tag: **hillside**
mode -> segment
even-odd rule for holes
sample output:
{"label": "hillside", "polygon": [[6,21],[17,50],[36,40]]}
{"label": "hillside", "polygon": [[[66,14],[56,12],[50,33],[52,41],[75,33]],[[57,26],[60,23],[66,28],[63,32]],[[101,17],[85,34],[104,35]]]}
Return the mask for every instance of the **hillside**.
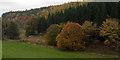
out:
{"label": "hillside", "polygon": [[25,24],[23,23],[27,21],[25,20],[29,20],[27,19],[32,15],[43,17],[46,19],[48,18],[48,14],[50,13],[51,14],[55,14],[55,12],[60,11],[62,10],[63,12],[66,8],[67,9],[70,7],[75,7],[86,3],[78,2],[69,2],[71,3],[67,3],[60,5],[53,6],[38,8],[29,10],[21,11],[13,11],[7,12],[2,15],[3,19],[7,24],[9,20],[10,21],[15,21],[21,24],[21,25]]}

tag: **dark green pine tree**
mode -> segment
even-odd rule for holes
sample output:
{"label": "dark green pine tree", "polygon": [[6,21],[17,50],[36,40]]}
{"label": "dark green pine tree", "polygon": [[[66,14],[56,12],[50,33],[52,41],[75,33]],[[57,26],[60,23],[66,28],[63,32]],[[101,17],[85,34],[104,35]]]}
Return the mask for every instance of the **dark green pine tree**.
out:
{"label": "dark green pine tree", "polygon": [[101,14],[100,9],[97,5],[96,10],[95,18],[94,23],[95,21],[98,25],[102,25],[100,24],[104,21],[102,20],[101,19]]}
{"label": "dark green pine tree", "polygon": [[118,3],[118,12],[119,14],[118,17],[120,21],[120,0]]}
{"label": "dark green pine tree", "polygon": [[18,39],[20,34],[19,31],[19,29],[17,23],[16,23],[12,21],[8,24],[7,31],[7,37],[10,39]]}
{"label": "dark green pine tree", "polygon": [[101,8],[101,21],[104,21],[107,17],[107,12],[106,8],[105,3],[102,3]]}
{"label": "dark green pine tree", "polygon": [[111,18],[119,18],[119,8],[118,10],[119,6],[120,5],[116,5],[119,3],[117,3],[113,5],[110,15]]}
{"label": "dark green pine tree", "polygon": [[46,30],[47,26],[47,25],[46,21],[44,17],[40,17],[39,20],[38,27],[37,32],[38,30],[38,33],[44,32]]}
{"label": "dark green pine tree", "polygon": [[26,27],[25,30],[25,36],[28,37],[30,36],[30,27]]}
{"label": "dark green pine tree", "polygon": [[47,22],[47,27],[48,27],[53,23],[54,23],[53,17],[53,13],[52,16],[49,12]]}

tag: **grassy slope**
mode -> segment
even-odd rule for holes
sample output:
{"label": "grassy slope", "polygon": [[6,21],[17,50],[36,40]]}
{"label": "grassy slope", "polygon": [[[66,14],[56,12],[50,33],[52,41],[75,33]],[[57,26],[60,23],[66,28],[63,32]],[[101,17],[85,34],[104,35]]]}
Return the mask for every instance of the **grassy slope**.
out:
{"label": "grassy slope", "polygon": [[15,42],[10,42],[5,41],[1,42],[3,43],[3,58],[114,58],[111,56],[104,56],[92,54],[87,53],[83,52],[67,52],[61,51],[55,48],[44,48],[40,46],[37,46],[23,43]]}

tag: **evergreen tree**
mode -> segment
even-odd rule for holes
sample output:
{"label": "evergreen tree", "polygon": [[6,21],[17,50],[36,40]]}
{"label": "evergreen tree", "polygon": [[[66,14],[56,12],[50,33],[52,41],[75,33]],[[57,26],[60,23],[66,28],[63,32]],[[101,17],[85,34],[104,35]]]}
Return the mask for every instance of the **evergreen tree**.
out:
{"label": "evergreen tree", "polygon": [[18,39],[20,34],[19,31],[18,25],[14,22],[12,22],[14,21],[10,22],[7,28],[7,37],[11,39]]}
{"label": "evergreen tree", "polygon": [[117,2],[115,5],[113,5],[110,16],[112,17],[110,18],[119,18],[119,9],[118,11],[119,6]]}

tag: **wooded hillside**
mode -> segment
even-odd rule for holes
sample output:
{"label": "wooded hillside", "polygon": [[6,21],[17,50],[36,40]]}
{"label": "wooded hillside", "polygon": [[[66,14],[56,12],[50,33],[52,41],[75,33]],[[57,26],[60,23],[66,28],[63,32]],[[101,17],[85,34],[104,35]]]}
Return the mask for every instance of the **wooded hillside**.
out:
{"label": "wooded hillside", "polygon": [[39,17],[39,20],[41,20],[41,19],[46,21],[46,25],[48,26],[52,24],[58,24],[62,22],[73,21],[71,22],[76,22],[81,24],[86,20],[92,21],[98,24],[99,25],[107,18],[115,18],[120,19],[120,2],[110,2],[106,3],[108,2],[104,3],[100,2],[93,3],[91,2],[89,3],[85,2],[87,3],[79,2],[72,2],[70,3],[66,3],[61,5],[53,6],[38,8],[29,10],[21,11],[15,11],[7,12],[2,15],[3,21],[5,21],[7,23],[11,22],[9,21],[14,21],[18,23],[19,25],[24,26],[25,23],[30,20],[29,18],[33,16],[35,16]]}
{"label": "wooded hillside", "polygon": [[32,15],[39,16],[40,17],[44,17],[46,20],[48,17],[49,12],[51,14],[56,14],[54,13],[60,11],[64,11],[64,10],[69,8],[70,7],[76,7],[80,5],[84,4],[86,3],[76,2],[69,2],[71,3],[66,3],[61,5],[51,6],[39,8],[31,9],[32,10],[18,11],[13,11],[7,12],[2,15],[3,19],[6,23],[9,23],[9,21],[13,21],[17,22],[21,25],[23,26],[23,24],[27,21],[25,20],[29,20],[27,19]]}

